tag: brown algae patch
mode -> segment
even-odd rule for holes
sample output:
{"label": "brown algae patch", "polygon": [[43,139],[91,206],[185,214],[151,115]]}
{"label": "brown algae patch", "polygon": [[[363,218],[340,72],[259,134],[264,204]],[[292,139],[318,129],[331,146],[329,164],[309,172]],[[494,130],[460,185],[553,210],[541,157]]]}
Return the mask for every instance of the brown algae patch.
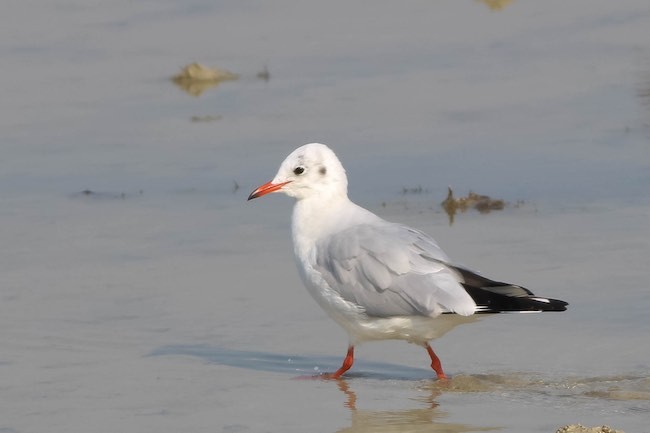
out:
{"label": "brown algae patch", "polygon": [[500,11],[502,10],[512,3],[515,0],[476,0],[478,1],[485,4],[486,5],[493,11]]}
{"label": "brown algae patch", "polygon": [[488,213],[494,210],[504,210],[506,203],[503,199],[494,199],[486,195],[481,195],[471,191],[464,197],[455,198],[451,187],[448,187],[448,194],[445,200],[441,204],[449,214],[455,213],[457,211],[464,212],[469,209],[474,209],[482,213]]}
{"label": "brown algae patch", "polygon": [[193,96],[197,97],[210,88],[215,87],[220,83],[224,81],[231,81],[239,79],[239,75],[224,69],[217,68],[213,68],[194,62],[182,68],[181,72],[171,78],[174,83],[187,93]]}
{"label": "brown algae patch", "polygon": [[[455,215],[459,212],[463,213],[469,209],[473,209],[476,210],[482,214],[486,214],[496,210],[503,210],[508,204],[504,199],[496,199],[486,195],[478,194],[470,190],[466,197],[455,197],[452,188],[448,186],[448,195],[441,205],[449,217],[450,225],[453,224]],[[515,204],[519,206],[523,203],[519,201]]]}
{"label": "brown algae patch", "polygon": [[239,78],[239,75],[223,69],[215,68],[211,68],[196,62],[194,62],[182,68],[181,72],[173,77],[173,81],[183,81],[187,80],[202,81],[220,81],[235,80]]}

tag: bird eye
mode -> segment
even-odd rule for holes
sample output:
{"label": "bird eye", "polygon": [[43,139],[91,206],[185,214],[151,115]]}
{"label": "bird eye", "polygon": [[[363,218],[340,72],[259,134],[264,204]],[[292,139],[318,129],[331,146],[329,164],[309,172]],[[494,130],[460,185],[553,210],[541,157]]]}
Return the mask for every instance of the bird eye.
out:
{"label": "bird eye", "polygon": [[305,171],[304,167],[300,166],[299,166],[294,169],[293,173],[297,175],[301,175]]}

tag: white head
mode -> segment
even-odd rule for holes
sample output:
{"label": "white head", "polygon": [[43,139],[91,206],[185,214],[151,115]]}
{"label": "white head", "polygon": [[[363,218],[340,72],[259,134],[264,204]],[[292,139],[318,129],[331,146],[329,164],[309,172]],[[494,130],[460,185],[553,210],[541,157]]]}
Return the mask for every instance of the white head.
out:
{"label": "white head", "polygon": [[332,150],[324,144],[316,143],[311,143],[302,146],[293,151],[283,162],[273,180],[261,186],[251,193],[248,199],[256,198],[272,192],[280,191],[299,200],[315,196],[324,196],[331,197],[338,196],[347,197],[347,179],[344,168]]}

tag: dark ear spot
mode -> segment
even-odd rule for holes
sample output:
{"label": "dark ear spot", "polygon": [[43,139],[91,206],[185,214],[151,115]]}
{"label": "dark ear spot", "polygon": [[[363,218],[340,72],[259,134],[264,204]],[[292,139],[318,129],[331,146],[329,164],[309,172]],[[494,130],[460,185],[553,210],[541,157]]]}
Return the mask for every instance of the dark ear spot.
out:
{"label": "dark ear spot", "polygon": [[321,166],[319,170],[319,172],[321,175],[325,175],[327,172],[327,170],[325,166]]}

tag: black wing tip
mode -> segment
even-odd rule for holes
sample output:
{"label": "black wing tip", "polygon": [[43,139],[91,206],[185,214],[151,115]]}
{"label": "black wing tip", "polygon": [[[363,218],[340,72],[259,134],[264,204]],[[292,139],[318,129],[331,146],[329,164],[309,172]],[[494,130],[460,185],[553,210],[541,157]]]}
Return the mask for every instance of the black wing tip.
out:
{"label": "black wing tip", "polygon": [[558,301],[545,305],[536,303],[532,304],[516,306],[502,305],[497,304],[495,305],[482,305],[478,304],[477,307],[476,314],[485,314],[508,313],[530,313],[553,312],[563,312],[567,310],[568,303],[557,300],[550,300],[553,301]]}
{"label": "black wing tip", "polygon": [[566,311],[569,304],[568,302],[560,300],[554,299],[550,299],[548,300],[552,303],[550,304],[553,305],[557,308],[556,309],[551,311]]}
{"label": "black wing tip", "polygon": [[461,275],[464,280],[462,284],[468,293],[473,299],[477,305],[477,313],[523,312],[544,312],[548,311],[559,312],[567,310],[568,303],[561,300],[541,297],[534,295],[534,293],[522,286],[492,280],[482,276],[464,268],[452,266]]}
{"label": "black wing tip", "polygon": [[474,300],[477,305],[476,313],[480,313],[537,312],[559,312],[566,311],[569,304],[562,300],[546,298],[533,295],[523,296],[514,296],[489,290],[492,288],[474,287],[465,285],[465,289]]}

